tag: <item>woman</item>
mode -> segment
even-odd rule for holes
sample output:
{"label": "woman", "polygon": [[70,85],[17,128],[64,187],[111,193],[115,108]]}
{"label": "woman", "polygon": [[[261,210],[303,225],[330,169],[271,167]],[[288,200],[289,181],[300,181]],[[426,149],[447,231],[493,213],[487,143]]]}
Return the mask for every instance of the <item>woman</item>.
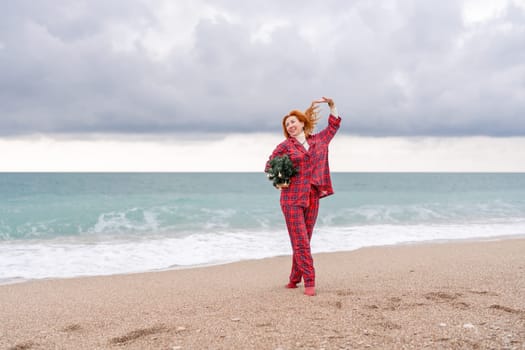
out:
{"label": "woman", "polygon": [[[319,100],[314,100],[311,105],[304,113],[299,110],[293,110],[283,118],[282,125],[286,139],[277,146],[271,155],[266,165],[266,171],[270,168],[270,160],[278,156],[288,155],[298,172],[291,180],[290,185],[281,189],[280,203],[285,219],[293,251],[292,267],[287,288],[296,288],[303,278],[305,288],[304,295],[315,296],[315,272],[310,247],[310,243],[319,208],[319,199],[329,195],[333,194],[328,161],[328,147],[330,142],[340,126],[341,119],[338,114],[333,99],[324,97]],[[311,134],[318,120],[318,108],[319,103],[327,103],[330,108],[330,114],[327,128],[316,134]]]}

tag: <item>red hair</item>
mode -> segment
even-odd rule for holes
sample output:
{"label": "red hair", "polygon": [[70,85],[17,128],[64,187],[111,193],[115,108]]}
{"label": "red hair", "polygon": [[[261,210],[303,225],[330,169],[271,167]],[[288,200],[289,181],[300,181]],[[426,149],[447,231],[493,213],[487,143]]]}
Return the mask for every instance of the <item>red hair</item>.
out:
{"label": "red hair", "polygon": [[283,118],[282,123],[283,130],[285,138],[289,138],[290,136],[286,128],[286,121],[288,117],[295,116],[300,122],[304,123],[304,132],[306,137],[311,135],[318,121],[319,117],[318,112],[319,114],[319,107],[315,106],[313,103],[310,107],[303,112],[299,110],[292,110]]}

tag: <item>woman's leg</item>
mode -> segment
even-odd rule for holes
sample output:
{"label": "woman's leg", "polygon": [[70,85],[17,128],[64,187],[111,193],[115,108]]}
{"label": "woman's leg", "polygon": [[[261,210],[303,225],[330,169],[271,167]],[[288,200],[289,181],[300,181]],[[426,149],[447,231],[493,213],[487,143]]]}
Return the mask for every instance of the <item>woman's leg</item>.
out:
{"label": "woman's leg", "polygon": [[284,205],[282,208],[284,214],[293,251],[293,257],[292,270],[290,276],[290,283],[300,283],[301,277],[304,279],[305,287],[311,287],[315,286],[315,272],[313,264],[313,260],[310,249],[310,241],[307,230],[305,216],[305,208],[296,206],[290,206]]}
{"label": "woman's leg", "polygon": [[311,241],[312,235],[317,218],[319,209],[319,193],[316,187],[312,186],[310,193],[309,203],[309,207],[305,211],[305,222],[309,241]]}

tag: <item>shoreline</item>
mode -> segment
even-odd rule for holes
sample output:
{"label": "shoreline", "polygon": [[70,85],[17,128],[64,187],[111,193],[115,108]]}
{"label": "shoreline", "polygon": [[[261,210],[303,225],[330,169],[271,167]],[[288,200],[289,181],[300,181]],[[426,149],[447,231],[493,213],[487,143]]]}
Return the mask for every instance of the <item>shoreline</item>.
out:
{"label": "shoreline", "polygon": [[290,266],[290,256],[251,260],[213,266],[119,275],[41,280],[0,286],[0,348],[15,349],[73,348],[78,349],[224,349],[237,348],[260,349],[294,349],[445,348],[524,348],[525,342],[525,238],[513,239],[367,247],[348,252],[314,253],[317,275],[317,297],[304,297],[302,285],[293,291],[285,289]]}
{"label": "shoreline", "polygon": [[[193,265],[181,265],[142,271],[136,271],[120,273],[97,274],[89,275],[80,275],[61,277],[28,278],[18,277],[8,278],[4,281],[0,279],[0,287],[6,285],[35,282],[33,281],[42,281],[65,280],[82,278],[101,277],[120,276],[159,272],[183,270],[209,267],[226,265],[251,261],[256,261],[275,258],[288,257],[292,256],[290,247],[290,254],[277,255],[259,258],[255,258],[239,260],[232,260],[220,262],[215,262]],[[418,241],[409,241],[390,244],[381,244],[364,246],[349,250],[323,251],[311,253],[314,255],[320,254],[341,253],[348,253],[368,248],[379,247],[414,246],[420,245],[437,244],[457,243],[466,242],[484,242],[519,239],[525,239],[525,233],[524,234],[484,236],[463,238],[447,239],[434,239]]]}

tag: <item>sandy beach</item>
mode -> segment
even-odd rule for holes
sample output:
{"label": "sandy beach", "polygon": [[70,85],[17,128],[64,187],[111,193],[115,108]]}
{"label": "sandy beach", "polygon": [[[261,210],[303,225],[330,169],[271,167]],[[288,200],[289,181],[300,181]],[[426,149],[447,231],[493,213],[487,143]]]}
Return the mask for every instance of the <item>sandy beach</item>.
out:
{"label": "sandy beach", "polygon": [[290,263],[290,256],[199,268],[114,276],[32,281],[0,286],[0,348],[5,349],[420,349],[525,349],[525,239],[507,239],[495,241],[470,241],[367,248],[351,252],[316,254],[317,297],[304,297],[302,285],[296,290],[285,289]]}

